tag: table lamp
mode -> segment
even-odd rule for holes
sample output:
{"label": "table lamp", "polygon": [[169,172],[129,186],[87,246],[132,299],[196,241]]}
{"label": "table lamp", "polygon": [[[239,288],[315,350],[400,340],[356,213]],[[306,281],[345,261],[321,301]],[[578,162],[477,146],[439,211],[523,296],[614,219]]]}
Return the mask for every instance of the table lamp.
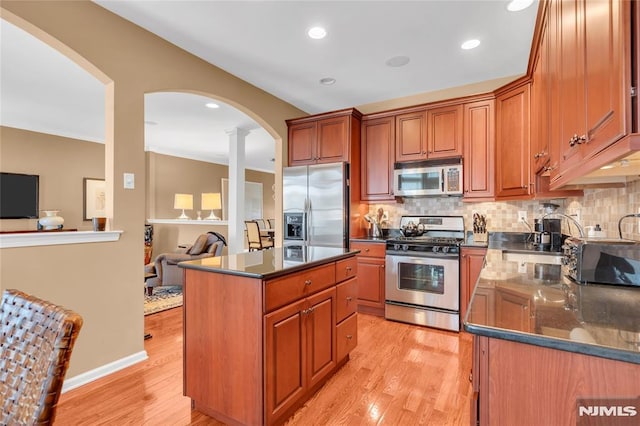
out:
{"label": "table lamp", "polygon": [[182,214],[177,219],[190,219],[185,213],[185,209],[189,210],[193,209],[193,194],[175,194],[174,201],[174,209],[182,209]]}
{"label": "table lamp", "polygon": [[201,208],[204,210],[211,210],[211,214],[203,220],[220,220],[220,218],[215,215],[213,210],[221,209],[221,197],[220,193],[201,193]]}

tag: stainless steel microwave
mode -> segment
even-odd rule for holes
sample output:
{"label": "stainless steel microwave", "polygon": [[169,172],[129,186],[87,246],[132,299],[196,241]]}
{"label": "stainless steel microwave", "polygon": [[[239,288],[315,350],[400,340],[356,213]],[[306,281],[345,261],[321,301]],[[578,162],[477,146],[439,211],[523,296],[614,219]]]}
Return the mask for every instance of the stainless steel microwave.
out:
{"label": "stainless steel microwave", "polygon": [[450,195],[462,195],[463,191],[463,171],[462,164],[451,164],[424,166],[405,168],[406,164],[402,163],[396,163],[394,170],[394,196],[427,196]]}

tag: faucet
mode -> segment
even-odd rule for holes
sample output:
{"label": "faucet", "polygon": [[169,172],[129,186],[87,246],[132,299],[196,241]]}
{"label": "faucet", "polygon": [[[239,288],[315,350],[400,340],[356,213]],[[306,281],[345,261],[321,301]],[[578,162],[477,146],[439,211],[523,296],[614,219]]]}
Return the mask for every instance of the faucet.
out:
{"label": "faucet", "polygon": [[[574,218],[571,216],[563,213],[555,212],[551,212],[546,214],[541,218],[543,219],[547,218],[551,216],[560,216],[567,219],[575,224],[575,225],[578,229],[580,238],[584,238],[585,234],[584,235],[584,230],[580,223]],[[569,230],[570,232],[570,228],[569,226]]]}

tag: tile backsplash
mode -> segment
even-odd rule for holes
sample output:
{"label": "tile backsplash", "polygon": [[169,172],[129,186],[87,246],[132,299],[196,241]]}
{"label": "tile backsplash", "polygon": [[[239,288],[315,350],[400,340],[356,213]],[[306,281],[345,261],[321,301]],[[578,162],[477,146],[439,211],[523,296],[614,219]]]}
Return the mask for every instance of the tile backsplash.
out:
{"label": "tile backsplash", "polygon": [[[542,204],[546,201],[528,201],[484,202],[480,203],[464,202],[459,197],[441,198],[405,198],[404,203],[374,204],[369,205],[371,214],[381,206],[389,214],[388,228],[399,228],[400,216],[413,214],[424,215],[463,215],[467,231],[471,229],[473,213],[477,212],[486,215],[488,232],[527,232],[528,228],[523,224],[518,222],[518,211],[525,210],[527,214],[528,222],[533,226],[534,219],[543,216]],[[548,201],[560,206],[557,211],[580,218],[582,226],[594,226],[599,223],[608,238],[618,238],[618,221],[623,215],[640,212],[640,180],[636,180],[621,188],[597,189],[585,189],[583,197],[575,197]],[[640,240],[638,225],[640,218],[630,219],[622,221],[623,237]],[[563,232],[577,236],[578,232],[573,225],[567,229],[568,220],[563,220]]]}

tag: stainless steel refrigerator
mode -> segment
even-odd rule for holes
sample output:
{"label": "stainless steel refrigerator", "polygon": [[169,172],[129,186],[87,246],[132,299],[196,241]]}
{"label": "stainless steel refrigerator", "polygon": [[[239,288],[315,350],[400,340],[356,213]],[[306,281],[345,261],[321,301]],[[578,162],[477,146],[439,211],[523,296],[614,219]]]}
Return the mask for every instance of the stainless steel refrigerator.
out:
{"label": "stainless steel refrigerator", "polygon": [[348,247],[349,225],[349,164],[343,162],[305,166],[287,167],[283,169],[283,198],[284,246],[312,246],[335,247]]}

